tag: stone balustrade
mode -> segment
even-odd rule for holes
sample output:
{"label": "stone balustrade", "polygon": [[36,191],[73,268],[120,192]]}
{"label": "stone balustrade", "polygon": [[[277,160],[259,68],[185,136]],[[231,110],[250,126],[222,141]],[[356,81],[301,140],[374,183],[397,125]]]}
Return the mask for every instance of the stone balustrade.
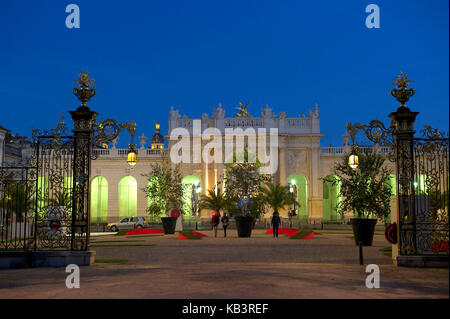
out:
{"label": "stone balustrade", "polygon": [[[128,153],[128,149],[118,149],[112,148],[110,149],[95,149],[93,150],[94,154],[95,155],[99,158],[124,158],[126,157]],[[144,149],[140,148],[142,149],[137,149],[138,158],[152,158],[163,157],[167,155],[167,149]]]}
{"label": "stone balustrade", "polygon": [[[349,146],[337,147],[329,146],[331,147],[321,147],[321,156],[340,156],[344,155],[351,150]],[[378,153],[382,155],[386,155],[390,153],[391,151],[389,147],[366,146],[363,146],[358,148],[361,152],[375,148],[378,148]]]}

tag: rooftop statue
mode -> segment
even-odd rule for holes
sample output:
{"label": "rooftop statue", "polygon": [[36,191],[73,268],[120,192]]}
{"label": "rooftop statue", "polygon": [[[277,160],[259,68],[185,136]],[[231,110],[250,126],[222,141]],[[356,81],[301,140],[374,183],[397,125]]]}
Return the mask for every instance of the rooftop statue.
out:
{"label": "rooftop statue", "polygon": [[240,105],[237,109],[240,111],[234,116],[237,117],[251,117],[251,116],[247,110],[247,108],[250,104],[251,103],[247,103],[244,107],[243,103],[239,102],[239,106]]}

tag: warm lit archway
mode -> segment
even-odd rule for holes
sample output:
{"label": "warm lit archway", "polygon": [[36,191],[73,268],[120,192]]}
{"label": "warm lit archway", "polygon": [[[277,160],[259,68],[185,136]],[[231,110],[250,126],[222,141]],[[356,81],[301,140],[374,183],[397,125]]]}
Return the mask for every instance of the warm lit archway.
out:
{"label": "warm lit archway", "polygon": [[135,178],[131,176],[124,176],[120,181],[118,186],[119,188],[119,218],[121,219],[127,217],[137,216],[137,182]]}
{"label": "warm lit archway", "polygon": [[91,223],[106,223],[108,214],[108,183],[106,179],[102,176],[96,176],[91,183]]}
{"label": "warm lit archway", "polygon": [[323,222],[336,222],[341,220],[341,216],[338,212],[338,207],[342,200],[341,196],[339,195],[341,182],[339,177],[335,175],[328,175],[323,181]]}
{"label": "warm lit archway", "polygon": [[297,213],[299,217],[299,218],[302,222],[306,222],[308,218],[308,183],[306,177],[300,174],[292,174],[287,180],[287,182],[292,184],[294,181],[296,186],[297,192],[297,201],[299,202],[300,206],[301,207],[297,207]]}
{"label": "warm lit archway", "polygon": [[187,175],[189,176],[185,176],[182,180],[182,184],[187,186],[183,188],[182,208],[186,217],[188,217],[192,216],[192,199],[193,191],[193,186],[198,184],[200,188],[201,186],[199,178],[193,175]]}

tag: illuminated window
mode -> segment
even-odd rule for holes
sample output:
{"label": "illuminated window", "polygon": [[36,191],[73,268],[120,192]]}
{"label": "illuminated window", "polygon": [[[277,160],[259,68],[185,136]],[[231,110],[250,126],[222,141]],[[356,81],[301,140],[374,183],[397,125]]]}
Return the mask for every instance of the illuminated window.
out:
{"label": "illuminated window", "polygon": [[91,222],[96,223],[103,223],[107,222],[108,208],[108,183],[106,179],[101,176],[97,176],[92,180],[91,187]]}
{"label": "illuminated window", "polygon": [[119,185],[119,217],[121,218],[128,217],[137,216],[137,183],[135,178],[131,176],[125,176],[120,180]]}

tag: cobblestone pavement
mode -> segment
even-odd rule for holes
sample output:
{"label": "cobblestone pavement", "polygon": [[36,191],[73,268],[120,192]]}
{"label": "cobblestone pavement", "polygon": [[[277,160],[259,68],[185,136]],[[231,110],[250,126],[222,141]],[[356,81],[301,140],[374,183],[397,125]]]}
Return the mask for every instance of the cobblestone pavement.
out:
{"label": "cobblestone pavement", "polygon": [[122,243],[99,243],[99,241],[140,241],[128,244],[155,244],[155,246],[93,247],[97,254],[96,259],[129,259],[127,264],[96,264],[90,267],[81,267],[81,289],[67,289],[65,285],[66,273],[64,268],[48,268],[16,270],[0,270],[0,298],[189,298],[193,299],[204,298],[449,298],[448,269],[425,269],[399,268],[392,265],[391,259],[378,250],[389,245],[382,235],[376,235],[373,246],[364,248],[365,264],[377,264],[380,268],[380,289],[368,289],[365,285],[365,266],[359,265],[358,250],[348,233],[335,234],[328,231],[309,240],[292,240],[282,235],[278,238],[265,234],[263,230],[255,230],[251,238],[237,238],[236,230],[230,230],[228,239],[220,236],[214,239],[211,231],[201,231],[209,236],[199,240],[181,240],[175,235],[156,237],[127,238],[116,236],[98,236],[91,243],[101,245]]}

